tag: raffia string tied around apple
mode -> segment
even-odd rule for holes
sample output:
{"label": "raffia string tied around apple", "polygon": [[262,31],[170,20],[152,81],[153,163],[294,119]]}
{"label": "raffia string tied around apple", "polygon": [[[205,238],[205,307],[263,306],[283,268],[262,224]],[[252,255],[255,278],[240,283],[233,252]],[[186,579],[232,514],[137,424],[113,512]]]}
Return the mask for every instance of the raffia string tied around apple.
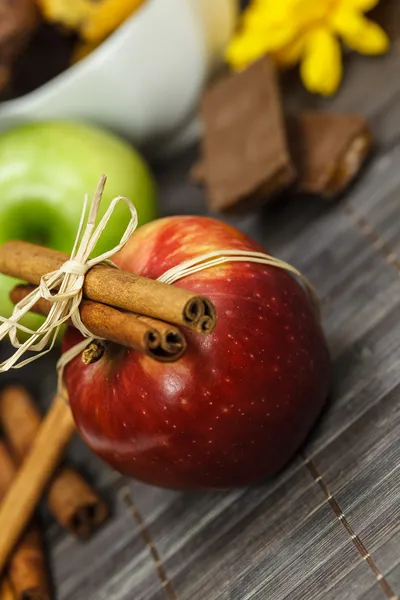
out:
{"label": "raffia string tied around apple", "polygon": [[[93,198],[87,218],[88,196],[86,195],[77,235],[70,259],[63,264],[59,270],[44,275],[41,279],[39,287],[23,299],[16,305],[10,318],[0,317],[3,323],[0,327],[0,341],[9,335],[12,346],[18,350],[0,365],[0,373],[15,368],[20,368],[41,357],[53,348],[62,325],[70,319],[75,327],[81,332],[85,339],[85,343],[80,345],[82,349],[95,338],[82,322],[80,317],[79,306],[82,299],[82,289],[87,271],[96,265],[104,263],[112,265],[110,258],[123,247],[136,229],[138,222],[136,209],[128,198],[118,197],[113,200],[96,228],[96,221],[106,180],[104,175],[100,181]],[[128,207],[131,217],[119,244],[111,250],[95,258],[89,259],[116,206],[120,202],[124,202]],[[21,320],[42,297],[54,305],[43,325],[35,331],[20,324]],[[17,331],[23,331],[30,336],[24,343],[20,343]],[[39,353],[19,362],[20,358],[28,351]]]}
{"label": "raffia string tied around apple", "polygon": [[[57,364],[59,379],[59,394],[63,392],[63,383],[62,379],[65,366],[81,353],[94,340],[99,338],[90,332],[80,318],[79,307],[83,297],[83,287],[87,272],[96,265],[105,264],[117,268],[110,258],[121,250],[129,240],[137,227],[138,221],[136,209],[129,199],[122,197],[115,198],[97,226],[95,226],[106,179],[103,175],[96,190],[88,213],[88,196],[86,195],[77,235],[70,259],[63,263],[60,268],[42,276],[38,287],[16,304],[13,314],[9,319],[0,316],[3,324],[0,328],[0,341],[9,335],[11,343],[17,350],[12,356],[0,364],[0,373],[15,368],[20,368],[41,357],[53,348],[61,326],[69,319],[84,339],[62,354]],[[317,295],[312,285],[296,268],[286,262],[261,252],[233,249],[223,249],[202,254],[197,257],[184,261],[163,273],[156,281],[168,284],[172,284],[190,275],[215,266],[231,262],[251,262],[278,268],[291,273],[300,280],[315,310],[319,313],[319,304]],[[127,205],[131,217],[119,244],[113,249],[94,258],[90,257],[118,202],[123,202]],[[42,298],[52,303],[52,308],[44,324],[35,331],[31,330],[20,324],[21,319]],[[18,341],[18,330],[28,333],[30,337],[23,344]],[[27,351],[37,352],[32,356],[20,361]]]}

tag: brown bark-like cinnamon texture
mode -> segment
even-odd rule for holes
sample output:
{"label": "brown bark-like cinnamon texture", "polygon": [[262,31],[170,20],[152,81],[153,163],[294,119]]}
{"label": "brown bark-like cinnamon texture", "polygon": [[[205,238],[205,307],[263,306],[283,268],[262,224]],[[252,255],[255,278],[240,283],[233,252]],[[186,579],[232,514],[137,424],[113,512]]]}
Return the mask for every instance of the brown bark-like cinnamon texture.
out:
{"label": "brown bark-like cinnamon texture", "polygon": [[0,600],[16,600],[16,597],[14,591],[11,586],[11,585],[8,578],[4,579],[3,577],[2,583],[0,587]]}
{"label": "brown bark-like cinnamon texture", "polygon": [[[41,536],[39,531],[36,526],[32,525],[23,536],[16,547],[9,563],[8,572],[8,578],[12,592],[3,592],[13,594],[15,600],[49,600],[49,587],[46,574],[46,567],[43,552]],[[0,499],[3,499],[11,485],[16,473],[16,469],[11,457],[4,443],[0,441]]]}
{"label": "brown bark-like cinnamon texture", "polygon": [[16,600],[50,600],[49,589],[46,573],[46,566],[43,552],[41,535],[37,527],[33,526],[24,535],[22,541],[18,544],[17,549],[10,562],[9,571],[9,578]]}
{"label": "brown bark-like cinnamon texture", "polygon": [[0,505],[0,573],[3,573],[12,552],[31,519],[46,486],[50,481],[60,462],[65,450],[75,431],[75,425],[71,411],[64,397],[56,396],[41,426],[30,451],[18,470]]}
{"label": "brown bark-like cinnamon texture", "polygon": [[[123,312],[106,305],[83,299],[79,309],[82,322],[95,336],[139,351],[161,362],[172,362],[182,357],[186,350],[187,345],[183,333],[177,328],[158,320],[139,316],[132,313]],[[10,298],[15,305],[35,289],[34,286],[17,285],[10,293]],[[42,297],[31,310],[47,317],[53,304],[43,298]]]}
{"label": "brown bark-like cinnamon texture", "polygon": [[[216,327],[216,309],[209,299],[179,287],[163,283],[105,265],[97,265],[87,272],[83,289],[83,295],[87,299],[138,314],[143,315],[188,328],[204,334],[209,333]],[[0,272],[38,286],[43,275],[57,270],[69,259],[68,255],[21,241],[9,241],[0,248]]]}
{"label": "brown bark-like cinnamon texture", "polygon": [[[149,327],[156,328],[161,340],[160,344],[162,352],[169,358],[169,361],[178,360],[186,352],[187,346],[186,338],[180,330],[168,323],[151,318],[143,315],[139,315],[138,318]],[[161,356],[161,351],[159,351],[159,356]]]}
{"label": "brown bark-like cinnamon texture", "polygon": [[[52,481],[47,491],[46,498],[49,509],[59,524],[81,539],[87,539],[104,523],[109,514],[107,506],[94,490],[74,469],[67,467],[62,467]],[[41,419],[32,399],[26,390],[18,385],[4,389],[0,395],[0,423],[17,463],[21,464],[31,448],[40,427]]]}

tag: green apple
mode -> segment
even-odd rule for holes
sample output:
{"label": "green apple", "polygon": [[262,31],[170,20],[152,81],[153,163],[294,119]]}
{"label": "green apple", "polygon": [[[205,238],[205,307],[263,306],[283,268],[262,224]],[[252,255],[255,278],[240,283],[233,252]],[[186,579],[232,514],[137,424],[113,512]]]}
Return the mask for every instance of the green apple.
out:
{"label": "green apple", "polygon": [[[25,125],[8,131],[0,135],[0,245],[10,239],[19,239],[36,243],[67,252],[71,251],[77,231],[85,193],[93,194],[100,177],[103,173],[108,176],[100,214],[103,214],[114,197],[120,195],[130,198],[138,211],[140,225],[156,218],[156,187],[149,169],[137,151],[124,141],[108,132],[89,125],[67,122],[48,122]],[[122,204],[117,208],[101,238],[95,252],[101,253],[117,244],[129,220],[129,210]],[[13,279],[0,275],[0,315],[8,317],[13,309],[7,294],[16,283]],[[23,324],[35,328],[39,321],[32,314]]]}

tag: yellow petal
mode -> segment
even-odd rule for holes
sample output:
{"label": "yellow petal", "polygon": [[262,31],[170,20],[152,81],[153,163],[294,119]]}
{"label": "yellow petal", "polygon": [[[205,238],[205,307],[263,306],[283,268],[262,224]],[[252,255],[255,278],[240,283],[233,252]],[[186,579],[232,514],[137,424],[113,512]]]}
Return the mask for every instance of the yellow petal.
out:
{"label": "yellow petal", "polygon": [[95,2],[88,0],[36,0],[46,20],[53,22],[59,23],[70,29],[75,29],[87,42],[96,44],[101,41],[115,29],[137,9],[145,0],[103,0]]}
{"label": "yellow petal", "polygon": [[92,12],[91,17],[87,20],[82,28],[82,36],[87,42],[95,43],[102,40],[121,25],[124,21],[140,7],[144,0],[124,0],[122,3],[121,0],[102,0],[101,2],[91,3],[92,7]]}
{"label": "yellow petal", "polygon": [[337,90],[342,76],[341,53],[340,45],[337,39],[326,28],[317,28],[308,34],[305,45],[304,56],[301,66],[301,76],[306,88],[312,92],[319,93],[323,95],[331,95]]}
{"label": "yellow petal", "polygon": [[275,13],[261,9],[253,10],[243,15],[241,30],[251,34],[268,35],[269,38],[277,39],[280,45],[288,43],[298,30],[298,25],[294,19],[283,16],[279,16]]}
{"label": "yellow petal", "polygon": [[243,15],[243,23],[247,26],[254,28],[259,27],[261,23],[265,24],[269,24],[269,27],[286,25],[290,23],[298,30],[302,27],[306,26],[318,20],[324,19],[329,11],[329,0],[268,0],[265,2],[254,0],[245,11]]}
{"label": "yellow petal", "polygon": [[71,58],[71,64],[74,64],[85,58],[93,52],[99,45],[98,43],[79,42],[75,48]]}
{"label": "yellow petal", "polygon": [[291,6],[286,2],[281,0],[278,2],[275,0],[266,0],[268,1],[261,2],[253,1],[244,12],[243,15],[242,20],[245,26],[256,27],[260,25],[271,24],[285,23],[291,15]]}
{"label": "yellow petal", "polygon": [[69,29],[76,29],[78,30],[84,20],[87,19],[91,12],[91,4],[86,0],[37,0],[38,7],[47,21],[59,23]]}
{"label": "yellow petal", "polygon": [[244,34],[237,34],[232,40],[227,47],[225,53],[225,58],[228,64],[235,70],[240,70],[245,68],[259,58],[267,53],[267,45],[266,40],[259,36]]}
{"label": "yellow petal", "polygon": [[305,45],[305,37],[303,36],[294,40],[279,51],[273,53],[272,56],[277,66],[283,68],[288,68],[293,66],[300,62],[304,49]]}
{"label": "yellow petal", "polygon": [[235,35],[227,47],[225,55],[227,61],[230,66],[237,70],[243,69],[259,58],[265,55],[284,47],[290,42],[294,33],[292,28],[288,23],[287,27],[271,29],[266,27],[263,31],[254,31],[246,29]]}
{"label": "yellow petal", "polygon": [[355,11],[347,9],[340,9],[333,15],[332,24],[336,32],[340,34],[343,40],[349,47],[358,52],[372,55],[385,53],[389,47],[389,38],[380,26]]}

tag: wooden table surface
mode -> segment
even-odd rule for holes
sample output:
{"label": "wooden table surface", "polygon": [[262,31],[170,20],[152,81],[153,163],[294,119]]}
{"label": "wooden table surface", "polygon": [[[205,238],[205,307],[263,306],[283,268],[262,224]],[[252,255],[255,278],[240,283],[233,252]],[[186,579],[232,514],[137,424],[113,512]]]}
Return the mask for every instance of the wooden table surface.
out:
{"label": "wooden table surface", "polygon": [[[394,44],[390,54],[381,59],[351,56],[346,65],[346,80],[339,94],[328,105],[338,110],[361,111],[369,117],[376,139],[376,151],[365,172],[341,202],[333,205],[310,199],[282,202],[275,208],[229,220],[261,241],[272,253],[295,264],[315,285],[322,300],[324,324],[334,363],[334,388],[328,406],[304,448],[304,457],[297,456],[279,476],[261,486],[224,493],[189,494],[164,491],[124,479],[97,460],[77,439],[70,448],[71,457],[114,504],[114,517],[88,544],[80,544],[51,524],[46,532],[58,600],[385,600],[397,598],[400,592],[400,280],[400,44]],[[162,214],[206,213],[203,192],[187,182],[187,171],[196,157],[196,148],[157,168]],[[33,390],[42,403],[49,399],[55,387],[54,356],[16,374]],[[289,102],[310,104],[310,96],[297,90]],[[1,384],[15,379],[15,373],[2,376]],[[324,106],[324,101],[311,99],[313,105]]]}

